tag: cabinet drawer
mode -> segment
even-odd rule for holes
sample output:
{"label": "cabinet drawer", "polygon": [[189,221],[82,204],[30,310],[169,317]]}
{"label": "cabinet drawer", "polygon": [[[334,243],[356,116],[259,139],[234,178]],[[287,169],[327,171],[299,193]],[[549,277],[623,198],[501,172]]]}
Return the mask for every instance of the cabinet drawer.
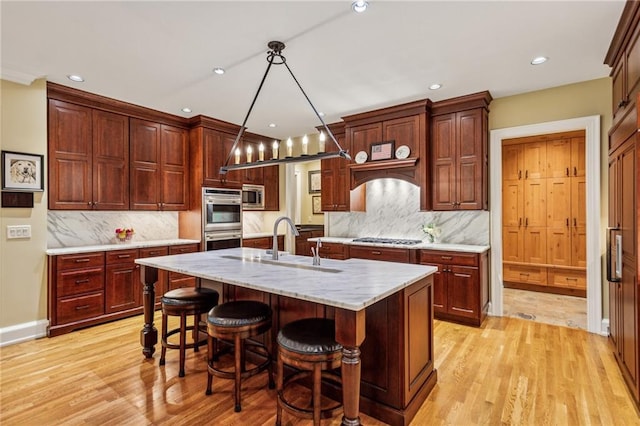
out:
{"label": "cabinet drawer", "polygon": [[535,284],[542,285],[547,285],[547,268],[543,267],[516,265],[507,265],[509,264],[503,266],[503,280],[506,281]]}
{"label": "cabinet drawer", "polygon": [[58,299],[57,306],[57,317],[58,323],[67,323],[79,320],[96,317],[104,314],[104,293],[102,292],[82,296],[63,299]]}
{"label": "cabinet drawer", "polygon": [[169,253],[170,255],[179,254],[190,253],[199,251],[199,247],[198,244],[187,244],[189,245],[184,245],[170,246],[169,249]]}
{"label": "cabinet drawer", "polygon": [[350,257],[353,258],[369,259],[374,260],[389,261],[394,262],[409,263],[410,257],[409,249],[393,248],[367,247],[357,246],[350,246]]}
{"label": "cabinet drawer", "polygon": [[479,266],[479,255],[475,253],[468,253],[450,252],[426,250],[420,250],[419,259],[419,263],[424,264],[452,264],[466,266]]}
{"label": "cabinet drawer", "polygon": [[[320,249],[320,256],[327,256],[332,255],[345,256],[345,245],[338,243],[326,243],[322,242],[322,246]],[[310,242],[310,244],[315,245],[315,242]]]}
{"label": "cabinet drawer", "polygon": [[57,268],[59,270],[82,268],[100,266],[104,266],[104,252],[97,253],[88,253],[56,256]]}
{"label": "cabinet drawer", "polygon": [[106,252],[106,265],[114,264],[129,263],[133,263],[136,258],[138,258],[138,249],[130,249],[126,250],[122,250],[112,251]]}
{"label": "cabinet drawer", "polygon": [[58,272],[56,279],[57,289],[57,293],[59,297],[68,296],[102,290],[104,285],[104,267],[100,266],[93,268],[85,268],[77,270],[62,271]]}
{"label": "cabinet drawer", "polygon": [[160,256],[165,256],[169,254],[169,251],[168,247],[164,246],[162,247],[157,247],[143,248],[139,249],[139,258],[144,258]]}
{"label": "cabinet drawer", "polygon": [[549,268],[548,273],[548,285],[553,286],[569,288],[586,289],[586,271],[553,268]]}

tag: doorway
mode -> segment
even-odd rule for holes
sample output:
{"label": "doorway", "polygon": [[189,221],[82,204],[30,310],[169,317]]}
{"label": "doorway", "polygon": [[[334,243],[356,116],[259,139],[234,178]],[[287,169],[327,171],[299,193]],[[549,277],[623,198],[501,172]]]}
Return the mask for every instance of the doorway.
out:
{"label": "doorway", "polygon": [[[607,327],[602,318],[602,283],[600,254],[601,256],[600,196],[600,116],[585,117],[495,130],[491,131],[490,157],[493,164],[502,164],[502,140],[541,134],[566,132],[576,130],[584,130],[586,142],[586,168],[587,172],[586,193],[587,214],[586,218],[587,236],[586,270],[587,282],[587,331],[606,335]],[[490,200],[492,269],[491,274],[491,301],[490,314],[497,316],[504,316],[503,297],[503,274],[502,267],[503,259],[502,236],[502,196],[502,167],[493,167],[490,171],[490,190],[493,195]]]}

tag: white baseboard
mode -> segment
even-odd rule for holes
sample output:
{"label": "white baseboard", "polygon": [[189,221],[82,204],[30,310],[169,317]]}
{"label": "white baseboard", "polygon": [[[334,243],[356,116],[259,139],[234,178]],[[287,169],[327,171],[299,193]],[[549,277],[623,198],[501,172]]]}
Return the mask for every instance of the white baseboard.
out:
{"label": "white baseboard", "polygon": [[47,328],[49,324],[48,320],[39,320],[26,323],[0,328],[0,347],[48,336],[47,335]]}

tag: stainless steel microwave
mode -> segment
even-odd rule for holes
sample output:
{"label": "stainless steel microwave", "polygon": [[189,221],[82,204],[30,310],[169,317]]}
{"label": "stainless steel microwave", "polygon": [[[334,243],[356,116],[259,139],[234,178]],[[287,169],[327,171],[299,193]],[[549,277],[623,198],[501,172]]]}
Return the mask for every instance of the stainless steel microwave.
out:
{"label": "stainless steel microwave", "polygon": [[264,186],[260,185],[243,185],[242,190],[242,204],[244,210],[264,210]]}

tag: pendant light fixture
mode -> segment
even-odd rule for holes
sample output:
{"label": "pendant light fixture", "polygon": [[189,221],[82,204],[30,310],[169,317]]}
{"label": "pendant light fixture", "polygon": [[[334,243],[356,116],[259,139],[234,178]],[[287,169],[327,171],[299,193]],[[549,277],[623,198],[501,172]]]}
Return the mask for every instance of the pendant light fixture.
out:
{"label": "pendant light fixture", "polygon": [[[340,145],[333,134],[320,115],[287,64],[286,59],[282,54],[285,44],[279,41],[271,41],[267,44],[269,49],[267,56],[268,65],[260,84],[251,104],[229,153],[225,163],[220,169],[220,174],[224,174],[232,170],[253,168],[270,166],[276,164],[302,162],[340,157],[348,160],[352,159],[349,155]],[[304,155],[301,157],[289,157],[282,159],[275,158],[270,160],[243,163],[239,164],[229,164],[246,128],[246,124],[272,65],[284,65],[309,104],[315,114],[324,128],[327,134],[337,147],[337,151],[333,152],[323,152],[313,155]]]}

